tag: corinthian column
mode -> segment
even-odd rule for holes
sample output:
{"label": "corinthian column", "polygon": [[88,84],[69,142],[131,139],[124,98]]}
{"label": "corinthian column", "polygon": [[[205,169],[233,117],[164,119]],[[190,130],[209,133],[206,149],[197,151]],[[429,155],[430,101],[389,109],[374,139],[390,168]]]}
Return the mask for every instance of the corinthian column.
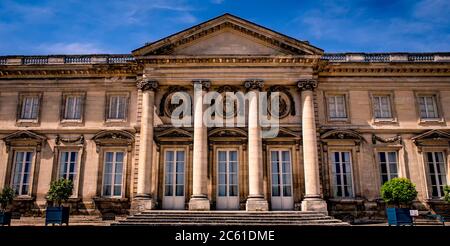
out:
{"label": "corinthian column", "polygon": [[207,144],[207,128],[203,121],[203,97],[210,85],[210,81],[206,80],[193,80],[194,90],[194,131],[193,154],[193,189],[192,196],[189,202],[189,210],[210,210],[210,203],[207,196],[207,155],[208,151]]}
{"label": "corinthian column", "polygon": [[151,178],[153,150],[153,140],[154,118],[154,112],[155,92],[158,87],[158,82],[156,81],[143,78],[137,82],[137,88],[142,91],[142,110],[140,130],[138,173],[137,194],[135,198],[135,210],[139,211],[151,209],[155,208],[155,203],[151,195]]}
{"label": "corinthian column", "polygon": [[249,180],[249,194],[246,205],[246,211],[268,211],[268,204],[263,193],[263,174],[262,151],[262,147],[261,126],[259,123],[259,110],[258,106],[259,102],[259,92],[263,87],[264,84],[262,80],[249,80],[244,83],[244,86],[249,90],[248,97],[249,102],[248,123],[248,150]]}
{"label": "corinthian column", "polygon": [[317,144],[316,134],[315,115],[313,99],[313,91],[317,86],[317,82],[314,80],[303,80],[298,82],[297,86],[301,90],[302,104],[302,128],[303,150],[303,156],[305,179],[305,196],[302,202],[302,211],[317,211],[327,213],[327,204],[322,198],[320,190],[319,168]]}

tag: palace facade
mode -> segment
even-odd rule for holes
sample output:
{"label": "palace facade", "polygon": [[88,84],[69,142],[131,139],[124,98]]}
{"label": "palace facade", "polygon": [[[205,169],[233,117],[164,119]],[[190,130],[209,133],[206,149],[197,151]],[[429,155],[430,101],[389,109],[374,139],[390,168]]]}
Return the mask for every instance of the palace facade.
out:
{"label": "palace facade", "polygon": [[[329,54],[305,41],[292,38],[229,14],[225,14],[122,55],[80,55],[8,56],[0,57],[0,188],[11,185],[17,193],[12,209],[24,213],[39,213],[45,209],[47,192],[52,181],[61,178],[73,179],[75,185],[72,198],[68,201],[74,213],[129,213],[148,209],[209,210],[289,210],[322,211],[341,218],[373,218],[383,215],[385,205],[380,198],[380,186],[393,177],[411,178],[419,193],[415,204],[419,209],[450,208],[443,201],[443,188],[450,180],[450,53],[351,53]],[[194,85],[201,85],[203,90],[221,93],[254,91],[279,92],[280,106],[280,130],[276,138],[263,138],[258,123],[258,104],[249,99],[245,127],[206,127],[202,122],[205,105],[194,103],[191,127],[173,127],[170,116],[177,106],[170,103],[175,92],[187,92],[194,98],[205,93],[194,93]]]}

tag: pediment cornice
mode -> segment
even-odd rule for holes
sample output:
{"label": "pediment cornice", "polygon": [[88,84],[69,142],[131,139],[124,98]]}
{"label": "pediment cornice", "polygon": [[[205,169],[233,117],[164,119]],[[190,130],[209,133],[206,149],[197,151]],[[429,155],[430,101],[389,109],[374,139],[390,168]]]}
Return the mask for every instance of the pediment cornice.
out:
{"label": "pediment cornice", "polygon": [[288,54],[297,55],[322,55],[324,51],[311,45],[307,42],[298,40],[279,33],[251,22],[229,14],[225,14],[167,37],[146,45],[133,51],[132,54],[138,58],[143,56],[154,55],[167,55],[172,53],[176,48],[205,37],[212,34],[225,29],[230,29],[252,37],[272,46],[277,47],[283,50]]}

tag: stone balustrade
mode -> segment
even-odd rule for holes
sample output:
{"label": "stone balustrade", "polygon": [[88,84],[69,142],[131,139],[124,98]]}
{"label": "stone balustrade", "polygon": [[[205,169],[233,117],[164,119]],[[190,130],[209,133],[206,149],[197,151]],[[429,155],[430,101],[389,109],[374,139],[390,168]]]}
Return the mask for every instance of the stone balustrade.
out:
{"label": "stone balustrade", "polygon": [[[0,65],[34,65],[57,64],[113,64],[130,63],[135,61],[135,59],[132,55],[125,54],[121,55],[67,55],[33,56],[0,56]],[[450,53],[325,53],[320,59],[332,62],[349,62],[372,63],[406,62],[450,62]]]}
{"label": "stone balustrade", "polygon": [[103,63],[112,64],[116,64],[134,62],[134,57],[131,55],[124,54],[126,55],[75,55],[35,56],[0,56],[0,65],[26,65],[63,64],[99,64]]}
{"label": "stone balustrade", "polygon": [[450,62],[450,53],[325,53],[321,59],[323,60],[327,60],[330,62],[357,62],[378,63],[401,62]]}

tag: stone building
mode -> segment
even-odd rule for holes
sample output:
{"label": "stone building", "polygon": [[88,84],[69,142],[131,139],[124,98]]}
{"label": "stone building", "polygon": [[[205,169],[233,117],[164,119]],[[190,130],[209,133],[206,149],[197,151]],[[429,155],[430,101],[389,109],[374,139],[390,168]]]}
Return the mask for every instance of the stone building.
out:
{"label": "stone building", "polygon": [[[116,212],[126,213],[148,209],[232,210],[290,210],[323,211],[333,215],[370,218],[382,215],[385,206],[380,199],[379,192],[382,183],[394,177],[407,177],[414,182],[419,193],[416,205],[421,209],[444,207],[442,187],[450,181],[450,53],[355,53],[329,54],[305,41],[297,40],[229,14],[225,14],[142,47],[124,55],[0,56],[0,187],[13,186],[17,194],[12,209],[26,213],[38,213],[46,207],[46,194],[52,181],[62,177],[72,179],[75,185],[73,197],[69,201],[73,212],[82,213]],[[254,122],[258,117],[258,106],[253,100],[248,101],[247,122],[242,127],[206,127],[201,122],[204,105],[195,102],[191,127],[173,127],[170,116],[176,107],[170,103],[175,92],[185,91],[195,98],[194,85],[219,92],[256,91],[280,92],[280,130],[276,138],[263,138],[260,133],[261,127]]]}

